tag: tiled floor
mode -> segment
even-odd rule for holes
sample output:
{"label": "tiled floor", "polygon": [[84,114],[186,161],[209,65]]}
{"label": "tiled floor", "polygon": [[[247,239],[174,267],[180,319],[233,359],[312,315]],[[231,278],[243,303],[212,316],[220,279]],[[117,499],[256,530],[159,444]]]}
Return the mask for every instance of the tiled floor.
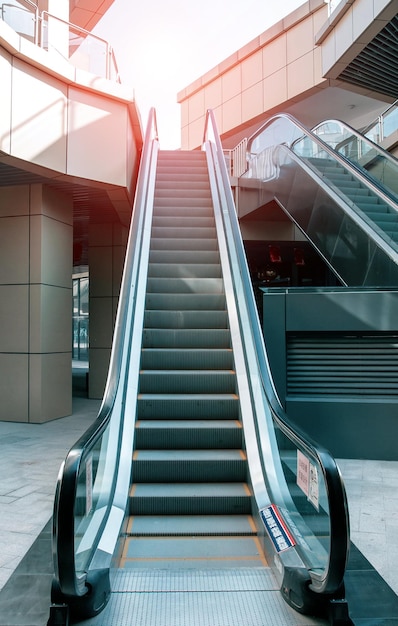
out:
{"label": "tiled floor", "polygon": [[[73,416],[41,425],[0,422],[0,589],[2,588],[51,517],[55,486],[59,467],[69,448],[96,417],[100,402],[78,397],[74,399]],[[398,501],[398,462],[340,460],[339,463],[346,486],[350,511],[352,540],[364,555],[383,577],[394,591],[398,594]]]}

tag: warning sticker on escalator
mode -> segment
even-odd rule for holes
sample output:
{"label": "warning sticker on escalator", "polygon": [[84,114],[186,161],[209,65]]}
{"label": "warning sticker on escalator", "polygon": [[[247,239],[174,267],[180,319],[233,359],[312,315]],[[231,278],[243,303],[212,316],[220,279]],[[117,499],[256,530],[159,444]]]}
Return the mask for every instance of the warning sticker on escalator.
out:
{"label": "warning sticker on escalator", "polygon": [[310,459],[303,454],[300,450],[297,450],[297,463],[296,482],[297,484],[307,497],[308,501],[319,511],[319,486],[318,471],[316,465],[310,462]]}
{"label": "warning sticker on escalator", "polygon": [[289,530],[277,506],[273,504],[261,510],[260,511],[260,515],[268,534],[274,545],[277,552],[283,551],[296,545],[295,539]]}

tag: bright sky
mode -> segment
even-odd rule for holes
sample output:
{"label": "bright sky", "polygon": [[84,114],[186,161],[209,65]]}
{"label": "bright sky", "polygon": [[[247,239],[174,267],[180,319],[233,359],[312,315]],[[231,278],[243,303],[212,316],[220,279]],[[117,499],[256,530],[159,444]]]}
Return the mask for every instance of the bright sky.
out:
{"label": "bright sky", "polygon": [[305,0],[227,0],[166,0],[115,0],[113,5],[95,29],[95,33],[110,42],[114,49],[121,77],[123,83],[133,86],[144,129],[146,125],[149,110],[152,106],[156,108],[161,149],[174,149],[180,147],[180,107],[177,103],[177,93],[302,4]]}

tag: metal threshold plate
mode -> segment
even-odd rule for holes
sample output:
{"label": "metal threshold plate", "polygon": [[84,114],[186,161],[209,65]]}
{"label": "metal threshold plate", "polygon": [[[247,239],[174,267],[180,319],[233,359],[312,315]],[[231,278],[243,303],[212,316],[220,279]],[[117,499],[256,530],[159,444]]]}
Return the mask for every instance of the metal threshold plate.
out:
{"label": "metal threshold plate", "polygon": [[266,568],[251,568],[232,570],[152,570],[130,571],[116,570],[113,575],[111,600],[103,613],[96,618],[82,622],[87,626],[129,626],[133,625],[152,626],[296,626],[328,625],[325,620],[319,620],[298,614],[285,603],[278,589],[271,571]]}

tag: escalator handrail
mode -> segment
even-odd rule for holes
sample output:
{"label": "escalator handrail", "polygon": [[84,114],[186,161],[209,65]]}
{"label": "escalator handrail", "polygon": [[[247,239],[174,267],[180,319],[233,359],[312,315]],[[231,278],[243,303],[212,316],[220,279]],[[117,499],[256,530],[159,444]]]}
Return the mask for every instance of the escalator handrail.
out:
{"label": "escalator handrail", "polygon": [[[340,149],[352,141],[353,138],[362,143],[375,153],[372,158],[382,157],[387,162],[398,171],[398,160],[386,150],[376,143],[371,140],[348,124],[338,119],[329,119],[318,124],[310,130],[317,135],[317,130],[326,124],[331,123],[335,123],[352,135],[352,137],[347,137],[338,142],[334,148],[335,151],[341,154]],[[356,162],[349,158],[342,155],[348,162],[359,168],[360,173],[364,171],[360,164],[356,164]],[[394,195],[393,200],[397,200],[396,192],[392,191]],[[382,182],[379,184],[383,185],[382,190],[386,190]]]}
{"label": "escalator handrail", "polygon": [[[310,130],[316,134],[317,130],[328,123],[338,123],[343,129],[348,131],[354,137],[382,156],[393,163],[398,168],[398,160],[389,152],[357,130],[345,122],[336,118],[332,118],[319,123]],[[335,150],[339,152],[339,147],[343,146],[350,141],[349,136],[336,144]]]}
{"label": "escalator handrail", "polygon": [[[146,201],[153,142],[157,140],[157,126],[155,109],[151,109],[149,115],[137,181],[137,189],[130,226],[129,241],[136,241],[136,246],[128,244],[122,280],[109,368],[103,399],[96,419],[69,451],[60,469],[55,496],[53,522],[53,554],[55,577],[62,593],[68,596],[83,596],[87,591],[84,577],[77,577],[75,558],[75,508],[79,471],[84,460],[104,433],[110,422],[117,394],[125,394],[122,371],[123,351],[126,347],[129,330],[134,314],[135,301],[133,292],[136,284],[139,267],[131,261],[139,257],[142,241],[143,207]],[[102,523],[92,549],[94,553],[104,527]],[[107,515],[113,505],[111,501],[107,505]],[[113,476],[113,491],[115,488],[116,476]]]}
{"label": "escalator handrail", "polygon": [[328,566],[320,591],[324,593],[333,593],[341,586],[348,558],[349,542],[349,524],[348,507],[345,490],[340,471],[335,460],[327,450],[316,442],[288,418],[283,408],[274,385],[267,357],[262,333],[255,304],[252,287],[242,240],[221,143],[213,111],[207,110],[204,137],[204,143],[212,131],[222,176],[229,217],[233,231],[245,296],[251,319],[251,330],[255,346],[261,382],[270,407],[273,420],[286,436],[297,446],[308,454],[318,462],[323,474],[327,491],[330,516],[330,550]]}
{"label": "escalator handrail", "polygon": [[278,119],[287,120],[295,126],[302,132],[302,136],[294,140],[291,144],[285,143],[293,152],[293,147],[296,142],[307,136],[315,143],[334,160],[350,172],[354,178],[357,178],[394,211],[398,212],[398,203],[392,199],[390,195],[388,194],[376,184],[366,175],[349,161],[331,147],[314,133],[306,127],[298,120],[291,115],[286,113],[281,113],[271,117],[254,133],[248,138],[247,147],[247,155],[253,154],[250,149],[253,141]]}

